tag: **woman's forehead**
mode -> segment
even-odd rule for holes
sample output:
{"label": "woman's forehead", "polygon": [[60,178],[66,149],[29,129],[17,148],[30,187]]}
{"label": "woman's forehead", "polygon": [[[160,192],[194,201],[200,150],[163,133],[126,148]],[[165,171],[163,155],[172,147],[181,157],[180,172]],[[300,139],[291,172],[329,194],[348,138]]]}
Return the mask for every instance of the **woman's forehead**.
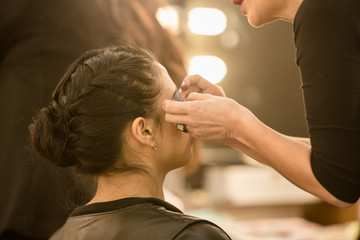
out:
{"label": "woman's forehead", "polygon": [[157,63],[160,69],[161,76],[163,83],[164,89],[167,89],[167,91],[171,90],[173,92],[176,88],[175,84],[174,83],[168,73],[165,67],[159,63]]}

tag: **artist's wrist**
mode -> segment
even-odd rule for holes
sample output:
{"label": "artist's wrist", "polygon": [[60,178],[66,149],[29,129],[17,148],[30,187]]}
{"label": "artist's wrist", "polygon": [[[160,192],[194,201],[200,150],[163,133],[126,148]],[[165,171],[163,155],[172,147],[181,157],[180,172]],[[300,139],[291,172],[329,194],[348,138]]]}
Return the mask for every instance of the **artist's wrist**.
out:
{"label": "artist's wrist", "polygon": [[226,139],[223,140],[228,141],[237,141],[242,142],[243,138],[242,139],[242,135],[244,132],[243,128],[247,128],[243,125],[246,125],[247,121],[246,119],[248,114],[248,110],[244,107],[241,105],[237,103],[233,103],[230,107],[230,109],[229,113],[227,117],[227,123],[226,121],[227,128]]}

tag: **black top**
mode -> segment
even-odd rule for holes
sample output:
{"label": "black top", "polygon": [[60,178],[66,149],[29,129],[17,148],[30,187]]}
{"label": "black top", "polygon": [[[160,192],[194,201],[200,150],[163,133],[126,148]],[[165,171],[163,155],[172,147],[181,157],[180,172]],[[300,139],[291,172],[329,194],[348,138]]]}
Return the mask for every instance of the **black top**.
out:
{"label": "black top", "polygon": [[302,86],[305,104],[306,115],[312,148],[311,159],[312,169],[317,179],[328,191],[341,200],[351,203],[356,202],[360,196],[360,0],[304,0],[297,13],[294,23],[295,42],[297,50],[297,63],[300,68],[302,77]]}
{"label": "black top", "polygon": [[204,240],[227,240],[231,239],[223,230],[213,223],[205,220],[183,214],[180,210],[168,203],[159,199],[153,198],[127,198],[118,200],[87,205],[75,209],[66,222],[64,226],[55,233],[50,240],[74,239],[79,240],[103,239],[110,240],[120,239],[135,240],[146,240],[150,239],[163,240],[187,240],[191,239]]}

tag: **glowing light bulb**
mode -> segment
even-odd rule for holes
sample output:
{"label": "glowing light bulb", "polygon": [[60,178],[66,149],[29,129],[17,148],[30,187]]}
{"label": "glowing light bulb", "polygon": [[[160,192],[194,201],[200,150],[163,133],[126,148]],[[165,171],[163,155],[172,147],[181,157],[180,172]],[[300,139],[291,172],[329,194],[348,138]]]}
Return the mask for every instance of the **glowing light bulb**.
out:
{"label": "glowing light bulb", "polygon": [[156,17],[162,27],[170,31],[175,34],[178,34],[180,31],[180,25],[179,14],[180,8],[176,6],[169,5],[158,9],[156,15]]}
{"label": "glowing light bulb", "polygon": [[214,84],[218,83],[223,80],[227,72],[227,67],[224,61],[221,59],[215,56],[195,56],[190,60],[189,69],[189,75],[198,74],[205,78],[206,79],[210,82]]}
{"label": "glowing light bulb", "polygon": [[227,25],[227,18],[225,14],[221,10],[214,8],[195,8],[190,10],[188,14],[188,26],[191,32],[195,34],[202,35],[218,35],[222,33],[226,29]]}

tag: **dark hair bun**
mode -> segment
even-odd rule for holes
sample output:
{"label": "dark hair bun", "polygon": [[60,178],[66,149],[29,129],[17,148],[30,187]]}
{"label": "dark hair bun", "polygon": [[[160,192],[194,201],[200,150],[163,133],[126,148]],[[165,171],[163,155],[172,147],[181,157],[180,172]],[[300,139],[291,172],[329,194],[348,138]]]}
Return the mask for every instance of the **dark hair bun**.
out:
{"label": "dark hair bun", "polygon": [[30,127],[33,148],[41,155],[55,164],[63,167],[76,165],[77,170],[82,173],[98,175],[107,172],[116,171],[120,168],[130,169],[122,159],[123,149],[123,136],[128,123],[139,116],[150,118],[154,118],[158,115],[156,105],[157,97],[161,91],[161,86],[158,80],[159,70],[154,57],[144,50],[128,46],[118,46],[101,49],[96,49],[86,53],[73,63],[58,84],[52,95],[50,104],[39,111]]}
{"label": "dark hair bun", "polygon": [[62,109],[55,101],[53,104],[49,106],[42,108],[35,117],[32,124],[29,126],[33,145],[38,153],[45,158],[49,160],[56,165],[62,167],[74,166],[78,161],[76,157],[68,147],[69,135],[68,124],[64,118],[65,114],[63,113],[64,109]]}

